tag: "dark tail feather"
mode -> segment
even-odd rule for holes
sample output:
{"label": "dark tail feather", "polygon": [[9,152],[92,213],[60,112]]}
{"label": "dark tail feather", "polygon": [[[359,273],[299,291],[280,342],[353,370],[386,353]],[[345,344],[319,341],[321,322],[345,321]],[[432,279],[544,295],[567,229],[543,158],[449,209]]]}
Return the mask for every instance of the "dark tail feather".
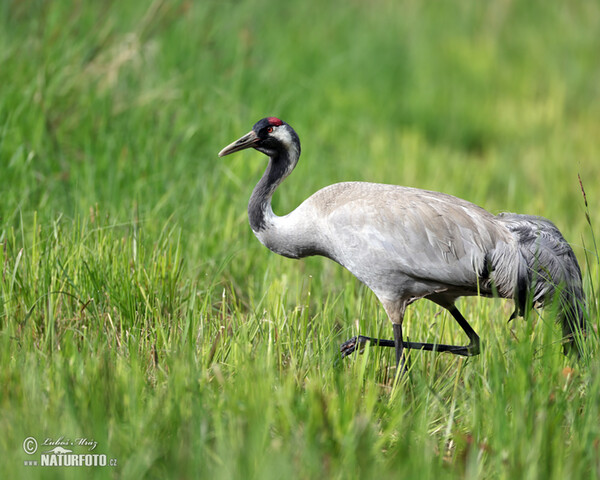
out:
{"label": "dark tail feather", "polygon": [[523,314],[529,297],[533,303],[542,305],[557,302],[559,310],[558,320],[561,324],[565,341],[564,348],[566,354],[572,351],[581,353],[581,345],[577,342],[584,339],[586,328],[585,314],[586,308],[586,301],[582,286],[582,277],[580,268],[573,251],[556,226],[548,220],[538,217],[514,214],[502,214],[497,217],[517,238],[521,260],[518,272],[515,299],[518,313]]}

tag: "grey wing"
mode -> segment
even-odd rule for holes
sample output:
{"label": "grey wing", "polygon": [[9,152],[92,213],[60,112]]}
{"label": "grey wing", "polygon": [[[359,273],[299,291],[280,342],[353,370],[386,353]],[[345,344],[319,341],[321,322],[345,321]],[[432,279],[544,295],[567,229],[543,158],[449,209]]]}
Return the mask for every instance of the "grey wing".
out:
{"label": "grey wing", "polygon": [[509,241],[508,233],[494,224],[493,216],[475,205],[446,195],[410,189],[382,190],[373,195],[360,195],[331,209],[327,217],[329,243],[333,246],[330,256],[343,265],[374,290],[410,290],[410,285],[421,282],[425,284],[425,289],[435,285],[447,285],[476,289],[478,279],[485,267],[487,253],[492,251],[497,242]]}

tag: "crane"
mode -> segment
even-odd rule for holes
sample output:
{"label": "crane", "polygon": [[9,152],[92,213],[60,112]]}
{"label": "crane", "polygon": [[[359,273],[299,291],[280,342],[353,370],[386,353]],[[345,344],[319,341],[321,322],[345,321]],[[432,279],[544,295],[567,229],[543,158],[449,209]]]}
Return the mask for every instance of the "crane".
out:
{"label": "crane", "polygon": [[[278,216],[272,211],[271,201],[275,190],[297,165],[301,151],[299,136],[290,125],[276,117],[266,117],[257,122],[251,131],[220,151],[220,157],[252,147],[270,158],[266,170],[252,192],[248,206],[249,223],[257,239],[273,252],[294,259],[315,255],[327,257],[341,265],[372,290],[381,303],[393,327],[394,340],[379,339],[363,336],[354,337],[341,345],[341,354],[347,356],[368,342],[395,349],[397,371],[404,371],[404,349],[417,349],[471,356],[480,354],[480,338],[454,304],[462,296],[496,296],[515,299],[515,310],[510,319],[524,314],[528,308],[557,300],[559,305],[558,319],[562,324],[565,353],[579,350],[576,334],[585,332],[585,299],[580,268],[572,249],[552,221],[539,217],[508,213],[493,215],[475,204],[447,194],[401,186],[361,182],[347,182],[330,185],[316,192],[287,215]],[[407,306],[423,297],[448,310],[469,338],[467,346],[411,342],[403,340],[402,325]]]}

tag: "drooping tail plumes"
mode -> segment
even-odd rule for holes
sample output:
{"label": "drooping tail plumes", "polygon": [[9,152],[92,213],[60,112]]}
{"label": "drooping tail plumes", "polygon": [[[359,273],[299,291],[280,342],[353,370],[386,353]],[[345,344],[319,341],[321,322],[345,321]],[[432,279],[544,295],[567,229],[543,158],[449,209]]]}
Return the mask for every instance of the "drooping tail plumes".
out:
{"label": "drooping tail plumes", "polygon": [[526,308],[528,301],[541,306],[554,302],[558,302],[559,314],[558,320],[561,324],[565,340],[564,349],[566,353],[573,351],[580,353],[577,338],[583,339],[585,332],[585,319],[586,301],[582,286],[582,277],[579,265],[573,251],[556,226],[548,220],[540,217],[507,213],[496,216],[516,237],[519,249],[520,261],[517,275],[515,292],[516,314],[522,315]]}

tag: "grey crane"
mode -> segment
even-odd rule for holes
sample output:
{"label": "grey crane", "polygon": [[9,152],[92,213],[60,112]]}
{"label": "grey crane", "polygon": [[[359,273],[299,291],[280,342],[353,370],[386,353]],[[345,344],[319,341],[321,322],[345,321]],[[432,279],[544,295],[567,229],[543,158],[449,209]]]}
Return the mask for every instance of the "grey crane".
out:
{"label": "grey crane", "polygon": [[[339,263],[373,291],[383,306],[393,326],[394,340],[383,340],[362,336],[352,338],[341,346],[342,355],[349,355],[367,341],[395,348],[396,364],[404,370],[403,349],[431,350],[469,356],[480,353],[480,339],[454,303],[461,296],[496,296],[515,299],[515,311],[511,317],[524,314],[527,308],[557,299],[560,307],[558,318],[563,328],[565,351],[577,349],[576,333],[585,331],[585,300],[580,269],[574,253],[559,231],[550,221],[540,217],[514,214],[493,215],[477,205],[447,194],[393,185],[358,182],[337,183],[317,191],[289,214],[277,217],[272,210],[271,200],[275,190],[297,165],[301,150],[299,137],[291,126],[276,117],[267,117],[257,122],[249,133],[221,150],[220,157],[251,147],[270,157],[266,170],[252,192],[248,207],[249,223],[256,237],[273,252],[294,259],[315,255],[321,255]],[[403,341],[402,325],[406,307],[422,297],[432,301],[449,311],[469,338],[469,344],[464,346]]]}

